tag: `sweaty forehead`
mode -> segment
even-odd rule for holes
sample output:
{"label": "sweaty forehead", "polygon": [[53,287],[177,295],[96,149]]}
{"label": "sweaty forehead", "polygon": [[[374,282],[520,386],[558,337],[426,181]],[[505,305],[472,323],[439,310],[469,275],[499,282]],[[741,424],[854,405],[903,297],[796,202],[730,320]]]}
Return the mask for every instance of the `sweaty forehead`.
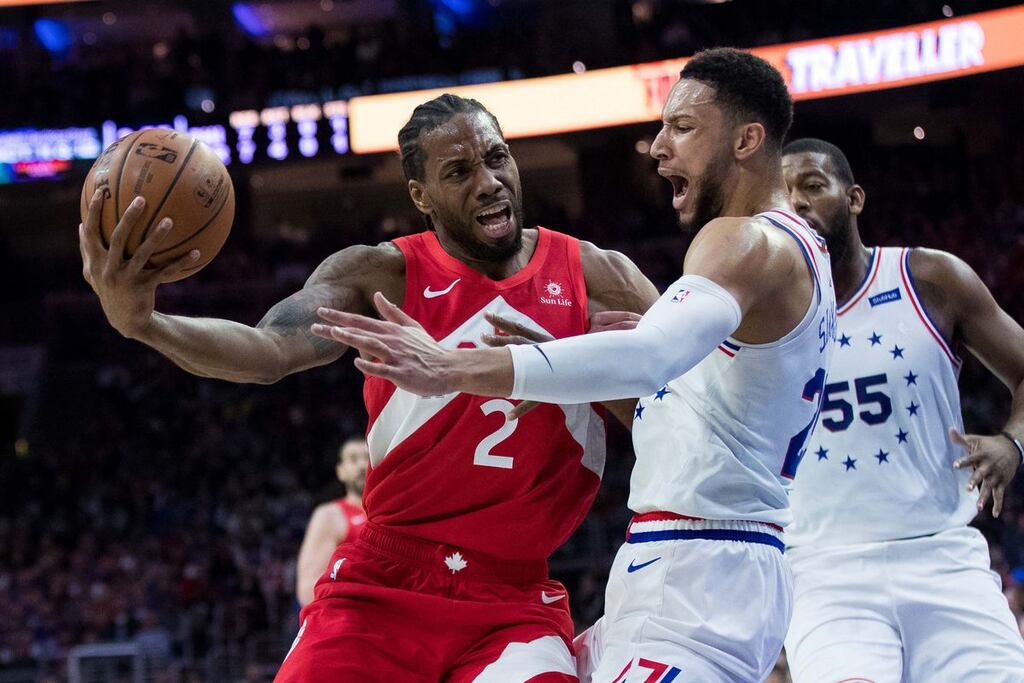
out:
{"label": "sweaty forehead", "polygon": [[663,120],[668,121],[681,116],[686,116],[698,119],[706,119],[720,114],[716,101],[716,93],[713,87],[700,81],[689,79],[681,79],[671,88],[663,109]]}
{"label": "sweaty forehead", "polygon": [[421,142],[428,164],[432,161],[442,161],[453,158],[470,158],[483,155],[494,145],[504,143],[490,117],[483,112],[469,112],[454,115],[446,122],[438,127],[423,133]]}

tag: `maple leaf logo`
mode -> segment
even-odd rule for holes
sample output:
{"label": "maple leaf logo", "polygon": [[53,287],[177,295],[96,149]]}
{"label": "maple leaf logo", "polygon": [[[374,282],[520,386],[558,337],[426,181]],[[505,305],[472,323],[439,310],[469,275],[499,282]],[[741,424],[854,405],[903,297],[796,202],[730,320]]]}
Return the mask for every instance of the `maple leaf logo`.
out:
{"label": "maple leaf logo", "polygon": [[453,574],[465,568],[468,564],[459,552],[455,552],[444,559],[445,565],[450,569]]}

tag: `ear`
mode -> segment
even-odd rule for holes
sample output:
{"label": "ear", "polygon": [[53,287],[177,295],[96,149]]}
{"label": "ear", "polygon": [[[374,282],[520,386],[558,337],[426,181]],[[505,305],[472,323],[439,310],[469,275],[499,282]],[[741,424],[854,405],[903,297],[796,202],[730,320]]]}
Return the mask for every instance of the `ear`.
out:
{"label": "ear", "polygon": [[863,210],[866,200],[866,196],[865,192],[861,186],[854,183],[847,192],[847,196],[849,204],[850,213],[855,216],[860,215]]}
{"label": "ear", "polygon": [[424,185],[421,181],[415,180],[409,180],[408,185],[409,194],[418,211],[426,215],[432,214],[433,210],[432,203],[427,193]]}
{"label": "ear", "polygon": [[735,140],[734,154],[738,160],[745,160],[749,158],[756,152],[764,146],[766,137],[766,132],[763,124],[756,122],[742,123],[738,128],[738,134]]}

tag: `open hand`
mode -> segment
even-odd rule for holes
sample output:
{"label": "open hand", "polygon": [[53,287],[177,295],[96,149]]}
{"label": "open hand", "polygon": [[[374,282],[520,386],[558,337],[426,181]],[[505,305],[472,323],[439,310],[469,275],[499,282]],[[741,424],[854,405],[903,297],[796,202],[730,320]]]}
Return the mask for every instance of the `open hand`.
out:
{"label": "open hand", "polygon": [[197,249],[170,263],[158,268],[146,268],[146,264],[166,236],[172,225],[170,219],[161,220],[129,259],[125,258],[125,245],[143,213],[146,201],[140,196],[135,198],[128,207],[112,233],[109,248],[105,247],[100,232],[100,220],[104,198],[103,190],[98,190],[90,200],[86,222],[79,226],[80,249],[83,262],[83,276],[99,297],[104,312],[111,325],[125,337],[134,337],[150,321],[154,307],[156,287],[163,281],[170,279],[191,265],[200,256]]}
{"label": "open hand", "polygon": [[983,509],[988,499],[992,499],[992,512],[994,517],[998,517],[1001,511],[1005,489],[1013,478],[1021,462],[1020,454],[1010,441],[1002,436],[963,435],[954,428],[949,428],[949,435],[954,443],[964,448],[967,452],[966,456],[954,462],[954,468],[973,467],[974,471],[968,483],[968,490],[980,489],[980,495],[977,506],[979,511]]}
{"label": "open hand", "polygon": [[311,331],[318,336],[340,342],[358,350],[361,356],[354,361],[357,368],[365,374],[381,377],[410,392],[423,396],[443,395],[451,392],[450,384],[451,352],[444,349],[417,322],[378,292],[373,297],[374,305],[383,320],[327,308],[319,308],[316,314],[328,324],[312,324]]}

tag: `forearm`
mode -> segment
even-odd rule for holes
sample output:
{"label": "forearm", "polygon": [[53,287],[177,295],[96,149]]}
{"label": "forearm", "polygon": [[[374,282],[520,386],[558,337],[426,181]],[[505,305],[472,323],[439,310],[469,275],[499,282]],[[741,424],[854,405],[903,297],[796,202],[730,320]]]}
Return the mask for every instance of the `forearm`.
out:
{"label": "forearm", "polygon": [[634,330],[605,332],[564,339],[528,346],[509,347],[514,370],[511,397],[555,403],[576,403],[632,398],[653,393],[666,383],[688,371],[716,348],[740,324],[742,313],[735,299],[721,287],[706,278],[688,275],[676,282],[643,317]]}
{"label": "forearm", "polygon": [[243,383],[272,383],[285,374],[280,348],[271,335],[250,326],[228,320],[209,318],[196,318],[168,315],[154,312],[150,321],[134,338],[159,352],[183,369],[195,375]]}

